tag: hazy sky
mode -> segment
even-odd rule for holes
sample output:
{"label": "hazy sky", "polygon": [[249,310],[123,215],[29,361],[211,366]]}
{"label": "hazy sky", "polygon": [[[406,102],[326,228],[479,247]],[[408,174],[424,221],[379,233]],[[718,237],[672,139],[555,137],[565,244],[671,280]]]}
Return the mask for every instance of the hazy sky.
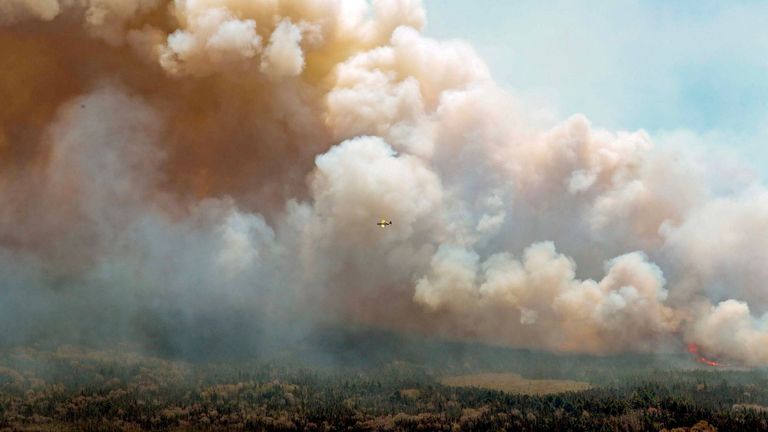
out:
{"label": "hazy sky", "polygon": [[768,26],[764,26],[768,11],[768,1],[590,1],[478,0],[470,2],[459,0],[425,0],[428,16],[427,34],[440,38],[460,37],[470,41],[490,66],[495,77],[506,86],[539,105],[553,107],[559,119],[576,112],[585,113],[597,126],[615,129],[645,129],[658,138],[673,132],[685,131],[708,146],[737,148],[741,154],[752,161],[765,177],[768,169]]}

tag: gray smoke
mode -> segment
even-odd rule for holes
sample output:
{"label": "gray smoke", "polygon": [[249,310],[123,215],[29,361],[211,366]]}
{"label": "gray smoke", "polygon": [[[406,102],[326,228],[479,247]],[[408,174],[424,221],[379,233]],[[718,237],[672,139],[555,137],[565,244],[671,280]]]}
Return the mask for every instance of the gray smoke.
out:
{"label": "gray smoke", "polygon": [[[706,154],[684,142],[660,148],[644,133],[597,130],[581,114],[543,130],[515,97],[501,90],[470,46],[460,41],[438,42],[420,34],[426,15],[418,1],[282,0],[6,0],[0,4],[0,49],[3,59],[0,80],[0,306],[0,338],[7,343],[68,339],[109,340],[122,337],[192,351],[200,341],[231,338],[242,349],[260,349],[267,335],[293,335],[317,323],[352,323],[523,347],[598,354],[629,351],[657,352],[695,342],[705,354],[753,365],[768,364],[768,292],[761,283],[767,279],[768,192],[760,184],[722,195]],[[374,223],[384,216],[394,225],[379,230]]]}

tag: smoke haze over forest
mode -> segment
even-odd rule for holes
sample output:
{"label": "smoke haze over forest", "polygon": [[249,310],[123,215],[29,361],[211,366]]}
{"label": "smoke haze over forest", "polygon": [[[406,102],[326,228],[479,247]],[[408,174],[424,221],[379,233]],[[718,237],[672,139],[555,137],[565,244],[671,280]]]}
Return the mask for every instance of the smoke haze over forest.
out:
{"label": "smoke haze over forest", "polygon": [[[434,40],[421,34],[430,16],[418,0],[0,0],[0,344],[9,345],[56,341],[83,342],[126,340],[182,351],[197,351],[202,341],[216,340],[236,351],[260,352],[273,340],[299,338],[321,325],[362,326],[506,346],[588,354],[682,352],[693,343],[703,355],[746,366],[768,365],[768,189],[758,183],[726,188],[715,157],[682,139],[656,143],[643,131],[602,131],[579,113],[552,125],[542,125],[527,105],[501,88],[468,42]],[[375,226],[381,217],[394,221],[383,230]]]}

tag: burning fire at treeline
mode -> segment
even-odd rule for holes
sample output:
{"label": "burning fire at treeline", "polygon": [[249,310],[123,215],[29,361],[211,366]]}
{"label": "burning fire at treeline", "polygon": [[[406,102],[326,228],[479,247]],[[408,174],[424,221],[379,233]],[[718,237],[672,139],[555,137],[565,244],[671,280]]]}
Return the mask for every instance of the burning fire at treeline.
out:
{"label": "burning fire at treeline", "polygon": [[[737,185],[719,175],[718,162],[685,139],[661,146],[645,132],[608,131],[594,127],[583,114],[552,123],[530,114],[539,111],[500,88],[471,46],[461,41],[437,41],[422,34],[428,15],[418,0],[174,0],[4,0],[0,5],[0,297],[0,324],[5,342],[25,343],[43,340],[128,338],[190,348],[198,334],[212,334],[258,350],[263,334],[297,335],[319,322],[351,323],[444,337],[547,350],[584,353],[657,352],[682,344],[707,347],[707,355],[755,366],[768,364],[768,265],[768,236],[760,235],[768,222],[768,192],[762,184]],[[394,222],[385,230],[375,226],[382,217]]]}
{"label": "burning fire at treeline", "polygon": [[701,355],[699,348],[696,344],[690,343],[687,348],[689,353],[693,355],[698,363],[704,364],[710,366],[724,366],[724,365],[716,361],[707,358]]}

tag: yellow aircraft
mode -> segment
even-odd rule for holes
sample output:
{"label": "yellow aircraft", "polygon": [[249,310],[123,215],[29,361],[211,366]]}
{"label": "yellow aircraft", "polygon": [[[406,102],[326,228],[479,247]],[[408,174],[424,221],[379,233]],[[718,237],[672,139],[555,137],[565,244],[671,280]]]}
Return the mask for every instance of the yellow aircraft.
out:
{"label": "yellow aircraft", "polygon": [[392,221],[390,220],[388,221],[384,219],[382,219],[376,224],[381,228],[383,228],[389,225],[392,225]]}

